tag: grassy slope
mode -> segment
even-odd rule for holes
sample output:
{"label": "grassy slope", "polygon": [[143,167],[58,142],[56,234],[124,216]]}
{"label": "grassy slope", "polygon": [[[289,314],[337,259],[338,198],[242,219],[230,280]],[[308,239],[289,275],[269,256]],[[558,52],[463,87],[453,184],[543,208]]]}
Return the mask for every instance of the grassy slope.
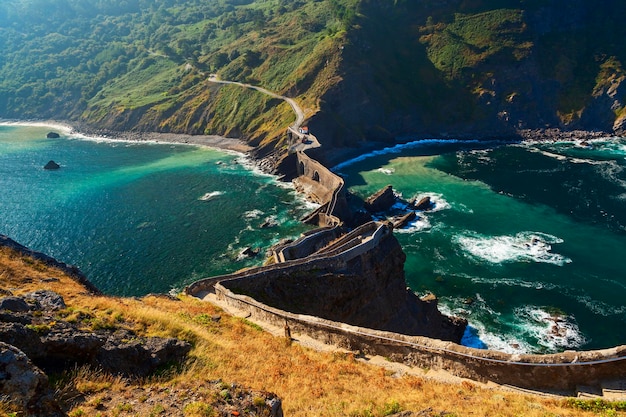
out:
{"label": "grassy slope", "polygon": [[624,2],[609,0],[598,6],[583,0],[568,5],[563,0],[456,0],[444,3],[436,1],[334,0],[307,1],[259,0],[168,0],[159,5],[143,0],[127,2],[123,8],[113,0],[93,2],[63,0],[62,4],[35,0],[27,2],[6,1],[0,4],[0,117],[81,119],[105,128],[238,135],[258,144],[280,147],[283,130],[294,119],[289,109],[256,93],[207,85],[206,75],[215,71],[224,79],[249,82],[296,98],[311,117],[321,109],[327,144],[342,144],[355,139],[368,140],[421,130],[437,132],[454,125],[472,130],[480,126],[493,126],[499,112],[515,113],[537,125],[574,121],[606,79],[602,66],[612,60],[621,66],[626,57],[622,39],[626,30],[614,17],[626,13]]}
{"label": "grassy slope", "polygon": [[[81,286],[61,273],[29,258],[24,258],[5,248],[0,248],[0,289],[10,289],[16,295],[37,289],[50,289],[63,295],[69,308],[64,313],[84,320],[86,328],[95,323],[133,328],[144,335],[182,338],[195,344],[190,358],[183,368],[145,381],[128,381],[83,369],[58,379],[57,391],[69,401],[71,391],[74,402],[68,402],[71,415],[148,415],[157,411],[172,413],[176,410],[165,409],[173,394],[181,405],[209,401],[215,379],[242,384],[253,389],[275,392],[282,398],[285,414],[291,416],[380,416],[401,410],[423,411],[423,416],[555,416],[594,415],[580,411],[580,407],[599,408],[594,403],[542,398],[483,388],[467,381],[459,385],[441,383],[416,376],[397,376],[384,369],[357,361],[352,354],[317,352],[272,336],[244,320],[229,316],[213,305],[184,297],[174,301],[165,297],[121,298],[88,295]],[[41,283],[41,278],[58,277],[61,281]],[[609,410],[607,415],[620,415],[611,411],[611,405],[599,404]],[[0,413],[10,409],[5,403],[0,403]],[[215,315],[222,315],[219,323],[210,319]],[[194,415],[187,406],[185,415]],[[428,377],[428,370],[423,370],[424,377]]]}

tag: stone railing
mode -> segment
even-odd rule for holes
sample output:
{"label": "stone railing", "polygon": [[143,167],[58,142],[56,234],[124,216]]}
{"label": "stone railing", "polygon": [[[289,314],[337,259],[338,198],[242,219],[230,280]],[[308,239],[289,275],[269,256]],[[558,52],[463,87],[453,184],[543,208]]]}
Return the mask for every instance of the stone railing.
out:
{"label": "stone railing", "polygon": [[244,295],[235,294],[222,283],[215,285],[216,296],[228,305],[247,312],[254,319],[282,327],[286,323],[294,336],[306,335],[326,343],[357,352],[373,355],[379,355],[411,366],[434,370],[443,369],[457,376],[485,382],[489,381],[530,389],[552,390],[562,393],[571,393],[580,385],[591,386],[623,378],[626,373],[626,345],[609,349],[581,352],[567,351],[563,353],[546,355],[517,355],[465,347],[457,344],[418,336],[410,336],[358,327],[310,316],[295,314],[266,305]]}

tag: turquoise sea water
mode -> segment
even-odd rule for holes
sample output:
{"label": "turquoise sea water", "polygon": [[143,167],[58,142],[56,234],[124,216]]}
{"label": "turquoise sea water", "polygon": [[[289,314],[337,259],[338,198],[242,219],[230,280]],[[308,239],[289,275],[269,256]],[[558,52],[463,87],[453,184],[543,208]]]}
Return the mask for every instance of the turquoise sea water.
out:
{"label": "turquoise sea water", "polygon": [[471,325],[463,344],[512,352],[552,352],[574,349],[604,348],[626,343],[626,219],[626,138],[612,138],[583,144],[568,142],[500,146],[470,142],[444,143],[440,141],[424,141],[379,152],[334,168],[345,176],[347,185],[354,194],[365,197],[390,183],[406,199],[428,195],[435,201],[434,211],[419,214],[418,220],[396,234],[408,256],[405,268],[408,284],[419,294],[431,292],[438,296],[443,310],[466,317]]}
{"label": "turquoise sea water", "polygon": [[[297,220],[311,209],[293,190],[276,182],[274,178],[254,172],[240,155],[190,146],[86,140],[64,136],[59,139],[45,139],[49,127],[0,126],[0,232],[35,250],[41,251],[65,262],[76,265],[105,293],[120,295],[139,295],[179,288],[196,279],[230,272],[260,263],[267,248],[283,237],[296,237],[307,228]],[[245,247],[259,248],[263,251],[258,258],[251,259],[239,255]],[[58,171],[47,171],[42,168],[49,160],[54,160],[62,166]],[[267,221],[272,227],[260,227]]]}
{"label": "turquoise sea water", "polygon": [[[625,344],[626,300],[626,139],[612,138],[583,145],[569,142],[500,146],[496,143],[424,141],[370,154],[335,169],[345,175],[350,191],[364,197],[391,183],[406,199],[430,195],[435,203],[434,211],[419,214],[418,220],[396,234],[407,255],[406,279],[417,294],[435,293],[444,311],[466,317],[471,325],[463,343],[511,352],[554,352],[569,349],[593,349]],[[250,169],[241,156],[197,147],[85,140],[65,136],[59,139],[45,139],[47,127],[0,126],[0,232],[34,249],[79,266],[99,288],[110,294],[139,295],[179,288],[195,279],[230,272],[263,261],[239,256],[247,246],[264,250],[283,237],[295,237],[307,228],[297,220],[311,209],[290,188]],[[58,172],[41,169],[50,158],[62,165]],[[268,221],[276,227],[260,227]]]}

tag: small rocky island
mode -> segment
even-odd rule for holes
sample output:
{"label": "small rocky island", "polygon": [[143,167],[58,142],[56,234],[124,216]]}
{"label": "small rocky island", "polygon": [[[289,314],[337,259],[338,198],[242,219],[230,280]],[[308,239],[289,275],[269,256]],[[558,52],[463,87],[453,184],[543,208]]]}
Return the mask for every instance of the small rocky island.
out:
{"label": "small rocky island", "polygon": [[50,160],[44,167],[45,170],[55,170],[60,169],[60,165],[54,161],[52,160]]}

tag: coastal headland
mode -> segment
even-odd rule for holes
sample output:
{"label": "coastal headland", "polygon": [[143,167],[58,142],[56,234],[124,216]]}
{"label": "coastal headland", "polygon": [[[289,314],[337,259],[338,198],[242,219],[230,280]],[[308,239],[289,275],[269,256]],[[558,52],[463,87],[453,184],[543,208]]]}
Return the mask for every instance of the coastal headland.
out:
{"label": "coastal headland", "polygon": [[[273,249],[276,264],[224,277],[216,277],[194,284],[199,295],[230,311],[237,311],[247,320],[271,327],[284,327],[286,323],[294,340],[302,341],[309,338],[327,343],[330,349],[353,352],[365,358],[384,357],[416,369],[446,370],[453,375],[487,383],[491,381],[532,389],[540,389],[570,395],[585,386],[608,397],[619,394],[619,378],[623,374],[624,352],[620,347],[592,352],[568,352],[552,355],[512,355],[466,348],[455,343],[440,341],[446,318],[436,310],[436,298],[416,299],[400,279],[402,259],[389,224],[366,223],[353,229],[354,233],[342,234],[337,226],[326,227],[337,213],[335,203],[322,210],[316,220],[326,226],[307,234],[297,241]],[[425,337],[418,332],[408,336],[392,325],[405,326],[403,312],[381,306],[381,297],[367,300],[352,295],[368,296],[367,292],[386,295],[394,302],[406,295],[406,308],[421,308],[422,313],[439,333]],[[343,181],[307,155],[296,153],[291,155],[295,178],[322,188],[343,185]],[[338,187],[327,193],[316,192],[317,196],[326,195],[329,201],[339,201]],[[316,280],[299,294],[295,289],[312,278]],[[346,309],[339,311],[326,298],[327,294]],[[454,339],[458,338],[457,323],[450,328]],[[378,273],[368,282],[359,280],[370,275],[372,270]],[[329,302],[324,306],[309,303],[312,299]],[[380,326],[371,326],[360,320],[379,321]],[[331,314],[325,318],[320,316],[321,307]],[[156,304],[168,304],[167,300],[157,299]],[[310,297],[311,291],[319,291],[319,296]],[[355,273],[359,268],[365,272],[360,276]],[[334,269],[321,269],[330,264]],[[331,288],[338,289],[329,294]]]}

